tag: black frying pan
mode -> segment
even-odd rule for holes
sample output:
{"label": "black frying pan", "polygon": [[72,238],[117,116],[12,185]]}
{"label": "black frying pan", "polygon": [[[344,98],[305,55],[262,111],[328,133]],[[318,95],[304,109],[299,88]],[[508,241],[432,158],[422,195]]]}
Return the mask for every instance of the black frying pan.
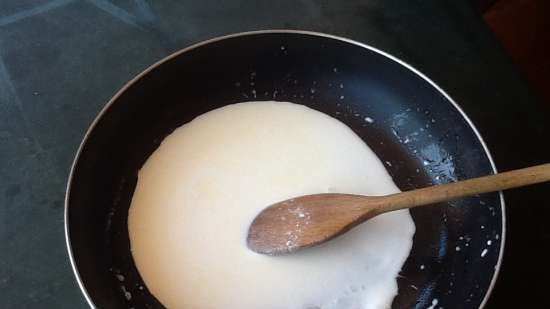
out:
{"label": "black frying pan", "polygon": [[[494,173],[495,168],[487,149],[473,125],[455,103],[429,79],[406,64],[374,48],[349,40],[321,34],[295,31],[263,31],[228,36],[201,43],[183,50],[154,65],[129,83],[111,100],[90,128],[77,154],[69,181],[66,203],[66,230],[69,252],[78,281],[89,304],[98,308],[164,308],[146,289],[134,265],[130,251],[127,227],[127,212],[140,167],[164,138],[176,128],[201,114],[224,105],[251,100],[281,100],[303,104],[339,119],[352,128],[381,158],[398,186],[404,190]],[[435,206],[411,210],[417,228],[412,251],[398,278],[399,292],[392,305],[394,309],[422,308],[469,309],[482,307],[494,282],[499,267],[504,234],[504,207],[501,194],[492,193]]]}

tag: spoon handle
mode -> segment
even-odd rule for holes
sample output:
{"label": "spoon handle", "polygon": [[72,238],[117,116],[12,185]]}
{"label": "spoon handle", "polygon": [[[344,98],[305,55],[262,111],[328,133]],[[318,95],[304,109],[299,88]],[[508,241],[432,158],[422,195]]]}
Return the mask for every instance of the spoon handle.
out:
{"label": "spoon handle", "polygon": [[550,163],[535,166],[466,180],[423,188],[390,195],[386,196],[380,206],[380,211],[384,212],[432,204],[455,199],[466,196],[503,190],[543,182],[550,181]]}

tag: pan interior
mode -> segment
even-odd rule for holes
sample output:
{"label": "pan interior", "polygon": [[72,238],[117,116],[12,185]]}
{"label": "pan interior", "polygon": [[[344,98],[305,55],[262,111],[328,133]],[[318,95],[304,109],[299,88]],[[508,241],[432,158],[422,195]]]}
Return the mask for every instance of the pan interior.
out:
{"label": "pan interior", "polygon": [[[134,81],[112,101],[88,134],[76,159],[68,192],[67,227],[73,260],[81,283],[92,303],[98,308],[164,308],[146,289],[134,265],[129,246],[127,226],[127,213],[139,169],[164,138],[176,128],[201,114],[224,105],[246,101],[277,100],[302,104],[330,115],[344,122],[368,144],[382,161],[400,189],[406,190],[493,173],[490,158],[478,136],[459,110],[445,95],[416,73],[378,52],[350,42],[323,36],[294,32],[264,32],[212,41],[171,57]],[[411,211],[417,229],[412,251],[398,278],[399,292],[392,307],[396,309],[423,308],[433,305],[462,309],[479,308],[490,286],[499,258],[502,235],[502,205],[499,193],[491,193]]]}

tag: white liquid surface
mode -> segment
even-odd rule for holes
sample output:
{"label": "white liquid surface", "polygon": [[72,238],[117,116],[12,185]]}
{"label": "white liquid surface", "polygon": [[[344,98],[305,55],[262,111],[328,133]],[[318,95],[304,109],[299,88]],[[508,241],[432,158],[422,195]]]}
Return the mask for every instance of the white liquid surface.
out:
{"label": "white liquid surface", "polygon": [[301,105],[279,102],[249,102],[224,107],[204,114],[176,130],[166,138],[141,169],[129,213],[129,231],[133,256],[137,267],[149,290],[168,309],[388,309],[397,292],[396,277],[410,251],[415,227],[408,210],[394,212],[377,217],[324,245],[289,255],[273,257],[256,254],[246,247],[247,230],[254,217],[267,205],[299,195],[327,192],[381,195],[399,192],[381,162],[357,135],[341,122],[327,115]]}

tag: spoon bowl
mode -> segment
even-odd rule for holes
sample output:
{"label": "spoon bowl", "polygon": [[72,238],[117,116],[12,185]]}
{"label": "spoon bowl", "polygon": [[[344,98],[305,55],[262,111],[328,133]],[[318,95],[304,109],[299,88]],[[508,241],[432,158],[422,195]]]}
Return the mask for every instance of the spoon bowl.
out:
{"label": "spoon bowl", "polygon": [[358,224],[379,214],[376,207],[362,208],[365,203],[374,207],[381,198],[357,195],[325,193],[297,197],[269,206],[255,218],[249,230],[247,241],[248,247],[255,252],[271,255],[278,255],[292,252],[302,248],[311,247],[327,241],[344,233]]}

